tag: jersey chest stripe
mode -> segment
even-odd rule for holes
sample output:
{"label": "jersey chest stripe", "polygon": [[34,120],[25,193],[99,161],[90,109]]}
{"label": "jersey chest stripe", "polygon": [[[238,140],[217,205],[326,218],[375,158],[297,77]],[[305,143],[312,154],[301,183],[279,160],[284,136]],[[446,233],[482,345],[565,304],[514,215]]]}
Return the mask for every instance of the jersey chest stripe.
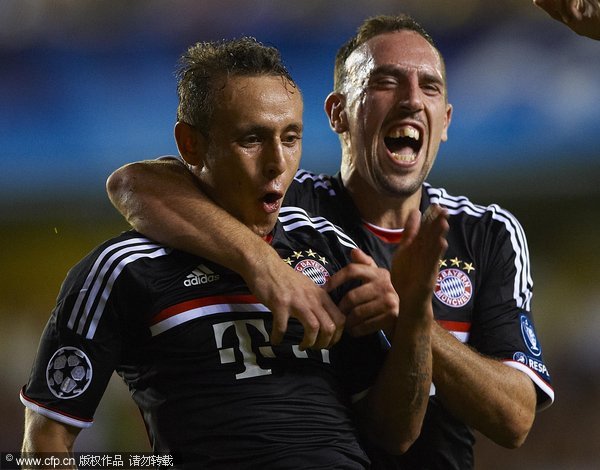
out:
{"label": "jersey chest stripe", "polygon": [[262,304],[258,303],[218,303],[195,308],[176,313],[151,326],[150,329],[152,336],[158,335],[174,327],[195,319],[222,313],[244,313],[251,312],[270,313],[270,310]]}
{"label": "jersey chest stripe", "polygon": [[259,302],[255,296],[247,294],[249,295],[228,295],[204,297],[183,302],[173,305],[161,311],[152,318],[150,324],[152,325],[172,316],[176,315],[185,311],[210,305],[221,304],[258,304]]}
{"label": "jersey chest stripe", "polygon": [[469,339],[471,326],[471,322],[450,321],[444,320],[438,320],[438,323],[462,343],[466,343]]}
{"label": "jersey chest stripe", "polygon": [[438,320],[437,322],[447,330],[451,331],[460,332],[469,332],[471,328],[471,322],[452,321],[446,320]]}

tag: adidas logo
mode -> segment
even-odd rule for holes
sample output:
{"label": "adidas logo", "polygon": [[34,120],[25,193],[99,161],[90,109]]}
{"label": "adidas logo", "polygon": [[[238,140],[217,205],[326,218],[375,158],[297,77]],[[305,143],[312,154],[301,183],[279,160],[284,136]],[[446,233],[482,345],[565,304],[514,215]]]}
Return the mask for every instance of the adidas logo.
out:
{"label": "adidas logo", "polygon": [[219,280],[220,275],[215,273],[207,267],[205,265],[201,264],[190,273],[185,279],[184,284],[187,287],[206,284]]}

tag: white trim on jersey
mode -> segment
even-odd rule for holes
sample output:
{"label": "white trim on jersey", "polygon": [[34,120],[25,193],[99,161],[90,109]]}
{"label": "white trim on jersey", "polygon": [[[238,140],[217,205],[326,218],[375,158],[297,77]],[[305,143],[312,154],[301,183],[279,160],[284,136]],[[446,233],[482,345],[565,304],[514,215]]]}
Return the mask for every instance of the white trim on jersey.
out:
{"label": "white trim on jersey", "polygon": [[[142,258],[155,258],[169,254],[170,250],[146,238],[134,238],[110,245],[101,252],[90,270],[80,291],[70,316],[67,327],[73,330],[78,320],[77,334],[84,335],[88,340],[93,338],[98,324],[103,313],[114,283],[127,264]],[[90,325],[85,329],[86,324],[91,314],[92,318]],[[126,256],[115,265],[113,263],[122,256]],[[146,251],[156,249],[151,252]]]}
{"label": "white trim on jersey", "polygon": [[41,415],[56,421],[79,428],[87,428],[92,427],[93,421],[83,421],[43,407],[31,401],[20,392],[20,400],[24,406]]}
{"label": "white trim on jersey", "polygon": [[462,343],[467,343],[469,339],[470,333],[471,332],[455,331],[449,331],[452,335]]}
{"label": "white trim on jersey", "polygon": [[216,304],[193,308],[189,310],[180,312],[159,322],[151,326],[150,329],[152,336],[156,336],[174,327],[195,319],[211,315],[222,313],[263,312],[270,313],[270,310],[262,304],[258,303],[235,303],[233,304]]}
{"label": "white trim on jersey", "polygon": [[280,213],[278,218],[286,232],[291,231],[299,227],[305,226],[309,226],[322,233],[333,231],[340,243],[345,246],[351,248],[357,248],[356,243],[338,227],[323,217],[310,217],[306,211],[301,208],[293,206],[286,206],[281,208]]}
{"label": "white trim on jersey", "polygon": [[335,191],[332,187],[328,176],[324,174],[315,174],[311,172],[301,169],[296,172],[294,179],[297,183],[302,183],[307,180],[312,180],[315,188],[322,188],[328,191],[331,196],[335,196],[336,195]]}
{"label": "white trim on jersey", "polygon": [[428,184],[424,185],[430,197],[430,203],[438,204],[447,208],[450,215],[455,215],[463,212],[469,215],[480,218],[487,213],[491,213],[492,219],[503,223],[510,236],[510,240],[515,254],[515,265],[516,273],[513,284],[513,297],[518,307],[529,311],[531,307],[533,281],[531,277],[528,246],[523,228],[516,218],[510,213],[496,205],[484,206],[474,204],[467,198],[463,196],[457,197],[451,196],[442,188],[433,188]]}
{"label": "white trim on jersey", "polygon": [[527,366],[517,361],[508,360],[503,362],[504,364],[510,367],[514,368],[523,372],[547,395],[549,399],[537,404],[537,411],[541,411],[551,406],[554,401],[554,390],[549,386],[547,382],[540,377],[531,369]]}

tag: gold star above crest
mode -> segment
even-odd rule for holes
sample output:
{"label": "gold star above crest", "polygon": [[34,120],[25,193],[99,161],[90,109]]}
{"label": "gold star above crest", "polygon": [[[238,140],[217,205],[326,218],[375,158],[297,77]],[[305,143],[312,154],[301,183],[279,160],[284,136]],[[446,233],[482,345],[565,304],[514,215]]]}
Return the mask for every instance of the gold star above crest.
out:
{"label": "gold star above crest", "polygon": [[291,266],[292,265],[292,261],[290,257],[286,258],[282,260],[287,264]]}
{"label": "gold star above crest", "polygon": [[310,249],[306,251],[307,256],[313,257],[313,259],[316,255],[316,253]]}
{"label": "gold star above crest", "polygon": [[300,251],[301,252],[294,251],[294,254],[292,256],[297,259],[300,259],[298,258],[302,257],[302,252]]}
{"label": "gold star above crest", "polygon": [[447,260],[445,259],[440,259],[439,262],[439,266],[440,268],[445,267],[447,267]]}
{"label": "gold star above crest", "polygon": [[466,272],[470,274],[471,271],[475,270],[472,263],[466,263],[465,261],[463,268]]}
{"label": "gold star above crest", "polygon": [[319,260],[325,265],[329,263],[328,262],[325,257],[321,256],[319,256]]}
{"label": "gold star above crest", "polygon": [[460,265],[460,261],[459,259],[455,257],[456,258],[450,259],[452,267],[456,266],[459,267]]}

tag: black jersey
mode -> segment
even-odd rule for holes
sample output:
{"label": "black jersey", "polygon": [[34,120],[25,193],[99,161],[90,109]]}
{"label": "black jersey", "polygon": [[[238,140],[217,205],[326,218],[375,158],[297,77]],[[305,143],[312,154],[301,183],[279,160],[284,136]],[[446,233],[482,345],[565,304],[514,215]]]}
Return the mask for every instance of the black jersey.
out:
{"label": "black jersey", "polygon": [[[448,248],[442,260],[435,289],[433,310],[436,320],[459,339],[486,355],[500,359],[506,364],[525,372],[536,385],[539,409],[549,406],[555,398],[549,374],[542,357],[542,349],[536,335],[531,311],[532,283],[530,273],[528,248],[522,227],[510,213],[495,205],[484,207],[471,203],[467,198],[451,196],[444,190],[425,184],[420,208],[422,212],[432,203],[448,208],[449,218]],[[331,177],[299,170],[286,197],[286,203],[302,206],[310,212],[324,216],[340,227],[381,266],[389,267],[392,253],[397,245],[393,232],[364,224],[339,175]],[[436,398],[434,383],[421,435],[405,455],[396,459],[395,465],[389,464],[389,468],[426,469],[467,469],[473,467],[473,453],[474,435],[468,427],[450,414]]]}
{"label": "black jersey", "polygon": [[[239,275],[208,260],[168,248],[130,231],[102,244],[69,272],[43,335],[31,375],[20,396],[24,405],[54,420],[80,427],[91,426],[95,410],[114,369],[123,377],[143,415],[154,451],[171,454],[190,468],[308,468],[366,468],[369,461],[357,440],[350,404],[371,386],[385,351],[377,334],[360,340],[344,337],[332,350],[299,350],[304,328],[291,318],[283,342],[276,347],[269,342],[272,320],[269,310],[252,296]],[[286,207],[282,210],[270,242],[287,264],[322,286],[330,276],[348,262],[353,241],[323,218],[311,219],[302,209]],[[344,294],[342,290],[331,295],[337,300]]]}

